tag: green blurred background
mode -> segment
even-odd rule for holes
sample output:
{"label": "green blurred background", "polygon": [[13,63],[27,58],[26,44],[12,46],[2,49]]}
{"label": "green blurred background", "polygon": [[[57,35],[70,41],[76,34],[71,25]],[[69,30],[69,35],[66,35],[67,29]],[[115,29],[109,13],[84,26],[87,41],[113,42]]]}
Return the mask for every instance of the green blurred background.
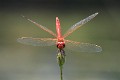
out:
{"label": "green blurred background", "polygon": [[70,26],[96,12],[99,12],[99,15],[98,15],[92,20],[73,33],[68,37],[65,39],[75,40],[73,41],[87,42],[92,43],[100,45],[103,49],[103,51],[99,53],[83,53],[73,52],[66,49],[66,62],[64,66],[63,73],[64,80],[120,80],[120,21],[120,7],[118,3],[118,0],[8,0],[10,1],[4,0],[5,1],[0,1],[0,80],[60,80],[59,75],[59,67],[56,60],[56,56],[57,50],[56,46],[48,47],[37,47],[21,44],[16,41],[18,37],[53,37],[46,32],[40,29],[33,24],[21,17],[21,15],[27,16],[29,18],[45,26],[55,32],[55,17],[58,16],[61,22],[61,24],[63,35],[65,32]]}

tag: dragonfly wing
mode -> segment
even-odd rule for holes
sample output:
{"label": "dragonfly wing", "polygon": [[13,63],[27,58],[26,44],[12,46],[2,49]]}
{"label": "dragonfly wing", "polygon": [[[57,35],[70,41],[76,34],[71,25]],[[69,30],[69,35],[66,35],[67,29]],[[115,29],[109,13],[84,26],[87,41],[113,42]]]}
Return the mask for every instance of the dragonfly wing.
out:
{"label": "dragonfly wing", "polygon": [[102,50],[103,49],[99,46],[94,44],[86,43],[82,43],[69,40],[65,40],[66,45],[66,49],[67,48],[74,51],[83,52],[101,52]]}
{"label": "dragonfly wing", "polygon": [[74,31],[89,21],[95,17],[98,13],[95,13],[86,18],[82,20],[70,27],[70,29],[68,29],[68,30],[64,35],[64,39],[66,37]]}
{"label": "dragonfly wing", "polygon": [[21,37],[23,38],[18,38],[17,41],[24,44],[36,46],[51,46],[56,44],[57,39],[47,38],[37,38],[25,37]]}
{"label": "dragonfly wing", "polygon": [[49,29],[39,24],[32,20],[27,18],[28,17],[22,16],[25,18],[29,21],[31,22],[40,28],[49,33],[55,37],[56,37],[56,34]]}

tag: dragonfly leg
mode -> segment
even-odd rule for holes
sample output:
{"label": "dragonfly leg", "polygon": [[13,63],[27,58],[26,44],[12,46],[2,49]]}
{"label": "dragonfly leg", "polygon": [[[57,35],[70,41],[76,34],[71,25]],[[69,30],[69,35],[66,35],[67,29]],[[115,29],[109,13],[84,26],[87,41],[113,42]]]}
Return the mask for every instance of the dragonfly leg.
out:
{"label": "dragonfly leg", "polygon": [[65,56],[66,56],[65,53],[65,52],[62,48],[61,50],[61,54]]}
{"label": "dragonfly leg", "polygon": [[62,55],[66,56],[65,53],[64,49],[58,49],[57,52],[62,54]]}

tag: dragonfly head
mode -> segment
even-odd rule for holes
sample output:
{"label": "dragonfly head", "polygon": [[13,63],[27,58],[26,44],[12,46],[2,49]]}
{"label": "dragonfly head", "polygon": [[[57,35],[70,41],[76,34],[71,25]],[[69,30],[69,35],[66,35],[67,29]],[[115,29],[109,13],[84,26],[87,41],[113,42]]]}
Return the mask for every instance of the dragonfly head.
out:
{"label": "dragonfly head", "polygon": [[65,42],[57,42],[57,48],[62,49],[65,47]]}

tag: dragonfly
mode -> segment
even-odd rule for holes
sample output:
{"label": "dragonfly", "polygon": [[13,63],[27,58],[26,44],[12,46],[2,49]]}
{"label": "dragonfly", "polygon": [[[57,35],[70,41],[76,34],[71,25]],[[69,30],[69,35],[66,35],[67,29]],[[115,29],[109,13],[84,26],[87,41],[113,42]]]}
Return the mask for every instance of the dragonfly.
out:
{"label": "dragonfly", "polygon": [[98,13],[95,13],[91,15],[80,21],[73,25],[68,29],[64,35],[61,34],[61,30],[60,21],[58,17],[56,17],[56,33],[55,33],[49,29],[45,27],[30,19],[25,17],[26,16],[22,16],[25,18],[29,21],[36,25],[38,27],[45,31],[54,36],[54,38],[40,38],[24,37],[18,38],[17,41],[24,44],[36,46],[49,46],[56,45],[57,49],[58,47],[58,52],[59,52],[65,55],[64,47],[65,49],[65,47],[71,50],[81,52],[93,52],[91,53],[96,52],[101,52],[102,50],[103,49],[99,46],[95,44],[86,43],[74,41],[65,39],[67,36],[68,36],[83,25],[95,17]]}
{"label": "dragonfly", "polygon": [[58,52],[57,57],[58,63],[60,67],[60,70],[61,80],[63,80],[62,73],[62,69],[63,65],[65,62],[65,55],[66,57],[64,49],[65,47],[71,50],[81,52],[101,52],[102,50],[103,49],[99,46],[95,44],[86,43],[74,41],[65,39],[68,36],[83,25],[95,17],[98,13],[95,13],[82,20],[73,25],[68,29],[64,35],[61,34],[61,30],[60,21],[58,17],[56,17],[56,33],[57,31],[56,35],[54,32],[47,28],[41,25],[30,19],[25,17],[26,16],[22,16],[25,18],[29,21],[36,25],[38,27],[45,31],[54,36],[54,38],[40,38],[24,37],[18,38],[17,41],[24,44],[36,46],[49,46],[56,45],[57,49],[58,47]]}

